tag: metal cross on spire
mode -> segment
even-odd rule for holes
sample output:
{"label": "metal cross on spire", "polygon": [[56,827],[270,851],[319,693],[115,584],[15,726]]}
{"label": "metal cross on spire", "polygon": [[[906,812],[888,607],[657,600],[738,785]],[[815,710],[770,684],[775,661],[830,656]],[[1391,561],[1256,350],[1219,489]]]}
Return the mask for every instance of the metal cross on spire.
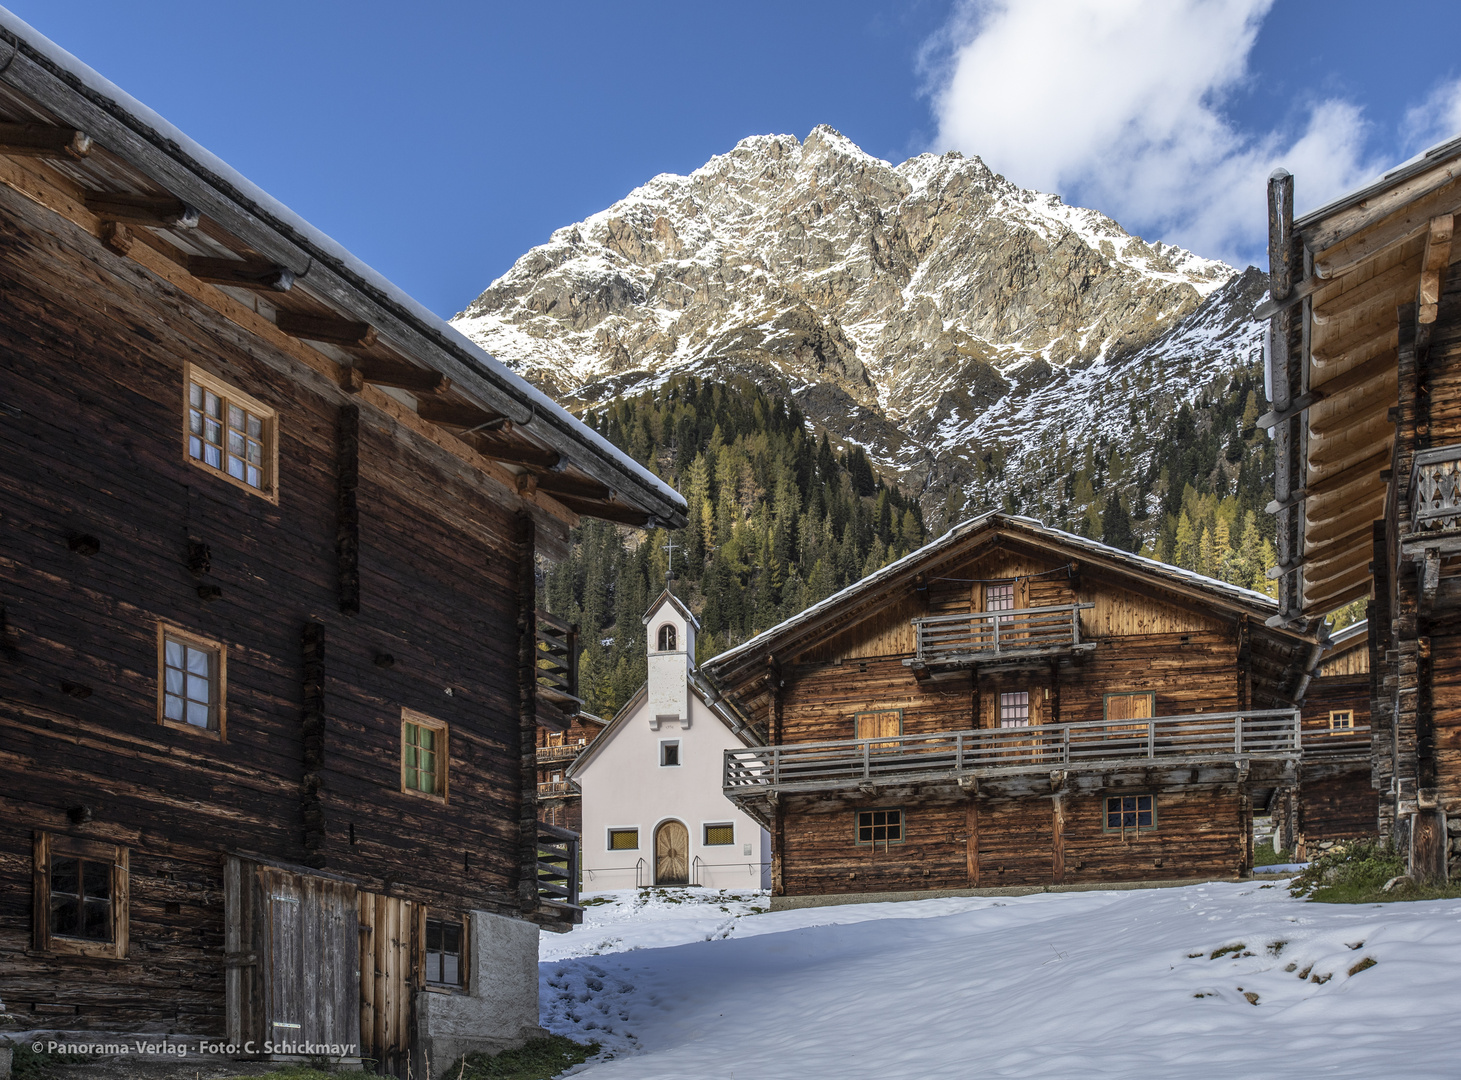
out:
{"label": "metal cross on spire", "polygon": [[673,550],[683,550],[683,546],[674,544],[672,536],[664,546],[664,549],[667,553],[667,561],[666,582],[673,580]]}

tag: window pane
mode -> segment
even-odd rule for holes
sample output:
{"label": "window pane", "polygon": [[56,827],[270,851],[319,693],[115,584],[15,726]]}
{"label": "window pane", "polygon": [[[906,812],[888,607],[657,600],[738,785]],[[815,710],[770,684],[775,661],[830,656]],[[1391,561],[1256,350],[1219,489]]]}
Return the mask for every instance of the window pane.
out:
{"label": "window pane", "polygon": [[206,704],[191,701],[187,702],[187,710],[186,721],[191,725],[203,728],[210,728],[210,707]]}
{"label": "window pane", "polygon": [[62,893],[75,895],[79,893],[80,879],[80,871],[78,859],[70,858],[61,858],[53,857],[51,868],[51,890],[53,894]]}
{"label": "window pane", "polygon": [[627,829],[625,830],[611,830],[610,835],[610,850],[635,850],[638,846],[638,836],[637,829]]}
{"label": "window pane", "polygon": [[187,662],[187,669],[190,673],[207,677],[211,674],[210,668],[211,655],[208,651],[189,646],[186,648]]}
{"label": "window pane", "polygon": [[201,459],[203,455],[202,443],[201,439],[196,436],[190,436],[189,443],[189,452],[190,456],[197,459]]}
{"label": "window pane", "polygon": [[439,983],[441,979],[441,956],[439,952],[428,951],[426,957],[425,978],[428,983]]}
{"label": "window pane", "polygon": [[244,411],[240,407],[230,404],[228,407],[228,423],[231,428],[238,429],[242,429],[244,425]]}
{"label": "window pane", "polygon": [[204,436],[210,444],[217,446],[222,444],[222,427],[216,420],[208,419],[205,424]]}
{"label": "window pane", "polygon": [[221,468],[222,462],[222,458],[220,450],[216,446],[210,445],[205,445],[204,450],[203,459],[205,463],[215,468]]}
{"label": "window pane", "polygon": [[182,695],[184,688],[184,673],[177,669],[172,667],[165,667],[165,692],[169,695]]}
{"label": "window pane", "polygon": [[110,865],[88,860],[81,863],[85,894],[88,899],[108,899],[110,895]]}
{"label": "window pane", "polygon": [[243,435],[236,430],[229,430],[227,444],[229,453],[235,455],[242,457],[245,451],[245,441]]}
{"label": "window pane", "polygon": [[189,410],[189,431],[196,436],[203,434],[203,418],[201,413],[196,410]]}
{"label": "window pane", "polygon": [[187,696],[192,702],[206,704],[210,702],[210,684],[207,678],[189,674],[187,678]]}
{"label": "window pane", "polygon": [[168,666],[180,669],[184,667],[184,656],[183,647],[180,643],[170,639],[165,639],[165,659]]}
{"label": "window pane", "polygon": [[434,749],[434,740],[435,732],[429,728],[422,726],[417,728],[417,745],[424,751],[428,751]]}
{"label": "window pane", "polygon": [[442,969],[440,980],[444,985],[460,985],[461,981],[459,967],[459,955],[445,954],[442,959]]}
{"label": "window pane", "polygon": [[435,920],[426,920],[426,948],[431,951],[440,951],[442,947],[442,923]]}
{"label": "window pane", "polygon": [[77,936],[80,930],[79,903],[75,897],[57,895],[53,892],[51,899],[50,928],[52,933],[64,936]]}
{"label": "window pane", "polygon": [[252,440],[248,440],[246,457],[249,462],[257,465],[262,463],[262,445],[258,441]]}
{"label": "window pane", "polygon": [[262,419],[249,413],[247,424],[247,434],[253,439],[257,440],[262,438]]}
{"label": "window pane", "polygon": [[166,720],[182,721],[184,713],[184,702],[181,697],[171,694],[167,694],[164,699],[165,707],[164,711]]}
{"label": "window pane", "polygon": [[452,954],[460,954],[461,948],[462,927],[455,923],[445,923],[442,928],[442,946],[445,952]]}
{"label": "window pane", "polygon": [[260,468],[250,465],[247,469],[246,482],[251,486],[258,488],[262,488],[262,480]]}
{"label": "window pane", "polygon": [[734,843],[734,826],[729,824],[705,825],[705,846],[729,845]]}
{"label": "window pane", "polygon": [[83,905],[84,923],[81,936],[95,940],[112,940],[111,927],[110,903],[104,900],[98,901],[87,900]]}
{"label": "window pane", "polygon": [[222,403],[218,396],[210,391],[204,391],[204,407],[207,414],[212,417],[221,419],[222,415]]}
{"label": "window pane", "polygon": [[195,383],[190,383],[189,390],[189,401],[193,408],[197,409],[202,407],[204,393],[202,387]]}
{"label": "window pane", "polygon": [[230,455],[227,460],[227,473],[237,479],[242,480],[244,477],[244,464],[241,458]]}

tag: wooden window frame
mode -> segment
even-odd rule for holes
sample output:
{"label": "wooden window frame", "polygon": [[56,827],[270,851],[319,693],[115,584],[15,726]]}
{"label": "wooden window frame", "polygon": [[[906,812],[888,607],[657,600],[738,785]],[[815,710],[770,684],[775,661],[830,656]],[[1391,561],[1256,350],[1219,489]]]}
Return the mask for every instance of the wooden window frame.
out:
{"label": "wooden window frame", "polygon": [[[737,842],[735,835],[735,826],[733,821],[719,821],[715,822],[702,822],[702,847],[712,847],[729,846],[734,847]],[[712,843],[709,839],[709,831],[713,828],[723,828],[731,830],[731,840],[721,843]]]}
{"label": "wooden window frame", "polygon": [[[402,707],[401,712],[400,740],[398,761],[400,791],[405,794],[444,804],[449,803],[449,769],[450,735],[448,723],[412,709]],[[425,792],[407,785],[406,743],[406,728],[409,723],[432,730],[437,735],[438,745],[436,750],[438,790],[434,792]]]}
{"label": "wooden window frame", "polygon": [[[682,743],[681,739],[665,739],[659,741],[659,767],[672,767],[677,768],[683,766],[684,762],[681,753]],[[676,760],[672,763],[666,760],[668,747],[674,747]]]}
{"label": "wooden window frame", "polygon": [[[997,614],[1001,612],[1019,610],[1018,579],[1013,578],[1005,580],[984,582],[980,584],[980,595],[981,613]],[[989,607],[989,591],[991,587],[1000,589],[1009,588],[1010,607],[994,609]]]}
{"label": "wooden window frame", "polygon": [[[997,728],[1001,730],[1014,730],[1027,729],[1035,726],[1035,707],[1036,701],[1033,690],[1026,688],[1009,690],[997,689],[994,700],[994,719]],[[1025,715],[1023,723],[1006,724],[1003,712],[1005,707],[1004,698],[1008,696],[1012,697],[1020,694],[1025,694]]]}
{"label": "wooden window frame", "polygon": [[[1103,694],[1103,720],[1110,720],[1110,703],[1112,698],[1129,698],[1145,696],[1149,699],[1149,717],[1154,718],[1156,714],[1156,695],[1154,691],[1140,691],[1138,692],[1110,692]],[[1143,723],[1143,720],[1129,720],[1125,722],[1138,723]]]}
{"label": "wooden window frame", "polygon": [[[185,731],[204,737],[226,742],[227,712],[227,647],[224,642],[206,637],[165,622],[159,622],[157,629],[157,685],[156,718],[158,723],[171,729]],[[176,721],[166,717],[166,660],[165,647],[168,637],[197,648],[211,650],[217,658],[216,686],[217,700],[216,710],[217,728],[202,728],[184,721]]]}
{"label": "wooden window frame", "polygon": [[[660,625],[656,633],[656,652],[663,653],[672,653],[678,651],[678,629],[674,623],[667,622]],[[670,639],[668,648],[662,646],[667,632]]]}
{"label": "wooden window frame", "polygon": [[[1155,792],[1124,792],[1120,793],[1103,793],[1101,804],[1101,820],[1103,833],[1125,835],[1129,833],[1149,833],[1157,830],[1159,826],[1158,807]],[[1151,799],[1151,824],[1147,826],[1136,825],[1131,827],[1121,826],[1113,827],[1109,825],[1110,810],[1108,804],[1111,799],[1146,798]],[[1139,804],[1136,813],[1141,814]]]}
{"label": "wooden window frame", "polygon": [[[279,416],[276,409],[253,397],[191,362],[184,363],[182,389],[182,454],[185,462],[244,491],[277,505],[279,500],[278,470]],[[190,454],[189,411],[191,407],[190,386],[193,382],[223,398],[225,408],[231,402],[259,416],[263,421],[263,457],[264,487],[257,488],[229,474],[226,468],[217,468]]]}
{"label": "wooden window frame", "polygon": [[[33,887],[33,946],[37,952],[53,955],[70,955],[122,960],[126,958],[129,946],[129,850],[122,846],[67,835],[37,831],[34,835]],[[111,867],[110,897],[112,941],[99,941],[53,935],[50,928],[51,884],[51,861],[56,855],[107,864]]]}
{"label": "wooden window frame", "polygon": [[[889,708],[887,709],[873,709],[856,712],[853,716],[854,728],[854,738],[860,740],[864,738],[873,739],[887,738],[887,736],[861,735],[860,731],[862,718],[887,714],[897,714],[897,737],[901,737],[904,733],[904,710],[900,708]],[[873,743],[875,747],[880,745],[887,746],[897,745],[890,743]]]}
{"label": "wooden window frame", "polygon": [[[606,851],[636,851],[640,850],[639,842],[641,829],[637,826],[627,826],[623,827],[606,827]],[[632,833],[634,837],[634,847],[614,847],[614,835],[623,833]]]}
{"label": "wooden window frame", "polygon": [[[875,848],[881,845],[885,848],[906,843],[907,823],[906,814],[903,807],[879,807],[854,809],[853,815],[854,846]],[[860,840],[862,814],[895,813],[899,815],[898,822],[899,838],[895,840],[881,840],[871,839],[866,841]],[[877,828],[876,823],[870,821],[869,828]]]}
{"label": "wooden window frame", "polygon": [[[451,915],[445,914],[435,915],[424,905],[418,906],[417,921],[419,969],[416,974],[416,985],[422,990],[434,993],[465,996],[470,994],[471,961],[471,922],[469,914]],[[461,950],[459,968],[461,979],[459,984],[431,982],[427,979],[427,940],[428,922],[459,923],[461,927]]]}
{"label": "wooden window frame", "polygon": [[[1354,732],[1354,709],[1344,709],[1330,710],[1328,715],[1329,731],[1334,732]],[[1343,726],[1336,726],[1336,719],[1341,716],[1345,717],[1347,721]]]}

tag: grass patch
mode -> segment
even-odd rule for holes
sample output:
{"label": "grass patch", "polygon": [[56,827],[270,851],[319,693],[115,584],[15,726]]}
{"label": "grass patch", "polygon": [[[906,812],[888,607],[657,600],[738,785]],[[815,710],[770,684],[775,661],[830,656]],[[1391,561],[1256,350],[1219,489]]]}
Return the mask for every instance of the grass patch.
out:
{"label": "grass patch", "polygon": [[1390,845],[1383,845],[1376,839],[1363,839],[1336,846],[1316,857],[1304,871],[1290,882],[1291,895],[1319,902],[1354,904],[1461,898],[1461,882],[1421,886],[1408,880],[1400,882],[1388,892],[1382,890],[1386,882],[1405,873],[1403,856]]}
{"label": "grass patch", "polygon": [[614,898],[606,896],[598,896],[600,897],[581,898],[579,902],[580,906],[585,907],[589,907],[610,904],[614,902]]}
{"label": "grass patch", "polygon": [[1278,940],[1269,944],[1267,948],[1269,953],[1276,957],[1280,955],[1288,943],[1286,940]]}
{"label": "grass patch", "polygon": [[[305,1065],[288,1065],[266,1074],[269,1080],[339,1080],[343,1076],[347,1074],[328,1071]],[[240,1077],[235,1080],[256,1080],[252,1077],[245,1078]]]}
{"label": "grass patch", "polygon": [[522,1047],[493,1056],[476,1052],[452,1063],[443,1074],[449,1080],[549,1080],[570,1067],[580,1064],[599,1052],[599,1043],[581,1044],[558,1034],[529,1041]]}
{"label": "grass patch", "polygon": [[1253,866],[1258,867],[1285,864],[1295,862],[1292,851],[1277,852],[1270,843],[1255,845]]}
{"label": "grass patch", "polygon": [[43,1080],[50,1075],[58,1060],[58,1055],[43,1051],[39,1052],[34,1051],[29,1043],[14,1045],[11,1072],[12,1080]]}
{"label": "grass patch", "polygon": [[1209,959],[1215,960],[1225,955],[1240,953],[1246,948],[1246,943],[1239,943],[1234,945],[1225,946],[1215,950],[1210,954]]}
{"label": "grass patch", "polygon": [[1376,966],[1377,961],[1369,957],[1365,957],[1348,970],[1348,975],[1353,976],[1371,967]]}

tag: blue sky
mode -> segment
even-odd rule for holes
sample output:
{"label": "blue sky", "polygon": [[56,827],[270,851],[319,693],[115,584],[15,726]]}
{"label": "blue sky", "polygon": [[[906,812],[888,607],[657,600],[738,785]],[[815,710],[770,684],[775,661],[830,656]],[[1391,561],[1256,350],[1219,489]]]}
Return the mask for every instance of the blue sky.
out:
{"label": "blue sky", "polygon": [[691,3],[385,3],[257,0],[249,4],[8,0],[15,13],[156,110],[443,315],[452,315],[550,231],[603,208],[658,172],[686,172],[750,134],[806,132],[828,122],[872,153],[896,162],[927,149],[976,151],[1013,180],[1110,213],[1133,231],[1231,260],[1259,257],[1264,174],[1279,160],[1296,172],[1300,204],[1340,192],[1461,122],[1461,66],[1455,61],[1461,5],[1423,0],[1329,0],[1011,0],[1013,6],[952,0]]}

